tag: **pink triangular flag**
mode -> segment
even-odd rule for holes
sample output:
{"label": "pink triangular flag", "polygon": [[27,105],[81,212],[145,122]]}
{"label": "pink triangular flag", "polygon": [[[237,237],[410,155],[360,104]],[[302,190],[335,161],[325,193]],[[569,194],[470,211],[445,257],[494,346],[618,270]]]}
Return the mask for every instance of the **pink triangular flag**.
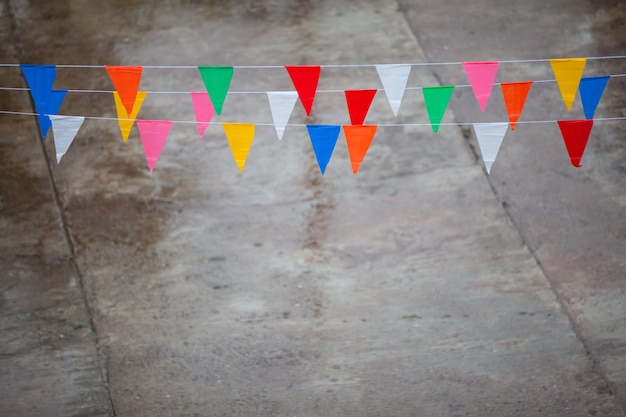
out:
{"label": "pink triangular flag", "polygon": [[494,84],[498,68],[498,62],[463,62],[462,65],[466,73],[482,112],[484,112]]}
{"label": "pink triangular flag", "polygon": [[208,92],[191,92],[192,101],[196,118],[198,131],[201,140],[202,139],[206,130],[210,123],[215,111]]}
{"label": "pink triangular flag", "polygon": [[145,154],[149,167],[151,174],[163,148],[172,125],[172,121],[160,120],[138,120],[136,121],[144,148]]}

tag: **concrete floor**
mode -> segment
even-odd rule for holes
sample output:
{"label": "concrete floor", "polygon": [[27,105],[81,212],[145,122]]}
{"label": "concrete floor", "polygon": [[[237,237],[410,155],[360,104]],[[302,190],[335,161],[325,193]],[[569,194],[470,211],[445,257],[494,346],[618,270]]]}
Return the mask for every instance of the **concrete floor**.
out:
{"label": "concrete floor", "polygon": [[[0,115],[0,416],[623,416],[626,403],[626,246],[624,122],[596,123],[580,169],[571,168],[557,126],[523,125],[507,136],[489,179],[482,169],[471,128],[442,127],[437,135],[422,127],[381,127],[358,175],[352,175],[342,137],[324,177],[320,176],[305,128],[288,127],[283,142],[278,142],[272,127],[259,127],[244,173],[238,173],[220,126],[212,124],[201,142],[194,125],[174,125],[153,175],[149,173],[137,131],[123,144],[115,121],[87,120],[60,165],[56,164],[51,136],[42,144],[34,117]],[[255,65],[426,62],[625,54],[624,2],[577,0],[532,1],[388,0],[319,1],[118,1],[60,0],[55,2],[6,0],[0,3],[0,53],[3,63],[55,63],[97,65]],[[505,120],[501,96],[494,92],[485,114],[479,112],[470,91],[458,89],[445,119],[452,122]],[[141,90],[198,91],[204,89],[196,70],[145,69]],[[379,93],[366,120],[381,123],[427,121],[420,91],[407,91],[397,119]],[[292,85],[282,69],[235,71],[231,91],[288,90]],[[229,95],[229,108],[216,121],[272,122],[264,95]],[[147,98],[139,117],[184,120],[194,117],[186,96],[152,94]],[[320,89],[371,88],[380,84],[372,67],[323,70]],[[523,119],[568,118],[556,89],[533,87]],[[111,94],[73,94],[67,97],[59,113],[115,117]],[[58,69],[55,88],[112,89],[104,69]],[[349,123],[343,95],[318,94],[309,123]],[[409,83],[413,86],[467,83],[458,67],[414,67]],[[624,79],[611,79],[597,113],[601,117],[625,116]],[[546,65],[503,65],[498,80],[544,79],[553,76]],[[33,111],[27,92],[0,92],[1,110]],[[624,60],[589,63],[590,75],[625,72]],[[3,86],[25,86],[16,67],[0,68]],[[298,104],[291,122],[307,121]],[[579,104],[571,112],[582,118]]]}

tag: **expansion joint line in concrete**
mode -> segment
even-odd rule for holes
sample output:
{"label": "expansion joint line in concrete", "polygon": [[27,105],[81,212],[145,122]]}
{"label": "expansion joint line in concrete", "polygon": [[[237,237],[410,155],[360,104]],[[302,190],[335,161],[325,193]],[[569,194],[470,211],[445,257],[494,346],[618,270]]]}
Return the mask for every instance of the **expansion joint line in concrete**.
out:
{"label": "expansion joint line in concrete", "polygon": [[[594,371],[598,373],[609,389],[613,398],[620,410],[623,417],[626,417],[626,404],[623,404],[615,395],[616,389],[607,377],[606,373],[600,362],[589,347],[587,341],[583,336],[578,325],[563,299],[558,292],[555,284],[546,271],[536,253],[530,246],[521,228],[515,221],[511,213],[504,202],[500,200],[494,186],[488,181],[489,185],[494,196],[499,201],[508,217],[520,236],[524,244],[534,259],[559,303],[560,309],[567,317],[577,338],[582,344],[587,356],[591,361]],[[431,61],[427,53],[421,46],[420,36],[411,24],[405,9],[398,2],[398,9],[402,14],[413,36],[418,47],[422,52],[427,62]],[[480,161],[481,157],[477,148],[470,142],[466,141],[477,161]],[[460,124],[457,124],[464,138],[469,139],[471,132]],[[440,85],[444,84],[435,70],[432,74]],[[453,109],[450,109],[453,120],[456,120]]]}
{"label": "expansion joint line in concrete", "polygon": [[[72,238],[61,202],[58,188],[54,178],[50,157],[47,152],[43,141],[37,138],[42,150],[45,161],[53,197],[54,203],[57,208],[63,232],[70,254],[73,267],[79,283],[82,299],[86,309],[89,320],[89,324],[98,359],[102,379],[110,417],[115,417],[116,414],[110,391],[106,363],[106,359],[100,341],[94,317],[94,313],[89,301],[86,291],[83,275],[79,267],[77,262],[75,246]],[[22,63],[23,57],[23,51],[17,27],[17,21],[14,12],[12,0],[4,0],[4,4],[10,24],[11,37],[14,50],[18,61]],[[34,105],[31,97],[31,106],[34,110]]]}

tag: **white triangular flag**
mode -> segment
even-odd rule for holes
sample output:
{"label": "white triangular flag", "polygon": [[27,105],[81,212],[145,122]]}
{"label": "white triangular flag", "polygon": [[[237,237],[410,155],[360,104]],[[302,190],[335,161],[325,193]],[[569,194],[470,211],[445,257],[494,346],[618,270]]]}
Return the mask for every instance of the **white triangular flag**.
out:
{"label": "white triangular flag", "polygon": [[59,163],[64,154],[65,154],[83,123],[85,118],[78,116],[71,116],[49,115],[51,122],[53,131],[57,163]]}
{"label": "white triangular flag", "polygon": [[410,73],[411,69],[411,65],[401,64],[392,64],[388,65],[376,65],[376,69],[386,94],[388,100],[394,114],[394,116],[397,116]]}
{"label": "white triangular flag", "polygon": [[277,135],[279,140],[282,140],[286,125],[288,122],[298,97],[297,91],[283,91],[281,92],[267,92],[268,99]]}
{"label": "white triangular flag", "polygon": [[488,174],[492,166],[495,161],[502,142],[510,123],[474,123],[473,125],[477,138],[482,157]]}

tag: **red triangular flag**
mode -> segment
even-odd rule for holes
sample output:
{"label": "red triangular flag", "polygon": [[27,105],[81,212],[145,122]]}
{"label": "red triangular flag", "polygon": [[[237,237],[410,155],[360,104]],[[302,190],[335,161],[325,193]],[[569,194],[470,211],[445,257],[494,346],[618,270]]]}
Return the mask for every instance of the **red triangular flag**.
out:
{"label": "red triangular flag", "polygon": [[352,126],[353,125],[361,125],[363,124],[369,109],[377,90],[373,89],[374,90],[346,90],[345,92],[346,100]]}
{"label": "red triangular flag", "polygon": [[355,126],[351,125],[344,125],[343,127],[352,166],[353,173],[357,173],[362,162],[370,146],[377,129],[377,125],[359,125]]}
{"label": "red triangular flag", "polygon": [[529,91],[533,83],[532,81],[528,82],[501,83],[501,88],[506,109],[509,117],[511,130],[515,130],[516,124],[521,114]]}
{"label": "red triangular flag", "polygon": [[105,66],[106,71],[111,79],[128,114],[132,113],[133,108],[139,87],[142,71],[142,66]]}
{"label": "red triangular flag", "polygon": [[589,135],[593,125],[593,120],[560,120],[558,123],[560,129],[569,155],[573,166],[578,168],[581,167],[580,161],[585,150]]}
{"label": "red triangular flag", "polygon": [[306,112],[306,116],[310,116],[311,111],[321,71],[321,66],[285,66],[291,78],[295,88],[298,93],[301,102]]}

